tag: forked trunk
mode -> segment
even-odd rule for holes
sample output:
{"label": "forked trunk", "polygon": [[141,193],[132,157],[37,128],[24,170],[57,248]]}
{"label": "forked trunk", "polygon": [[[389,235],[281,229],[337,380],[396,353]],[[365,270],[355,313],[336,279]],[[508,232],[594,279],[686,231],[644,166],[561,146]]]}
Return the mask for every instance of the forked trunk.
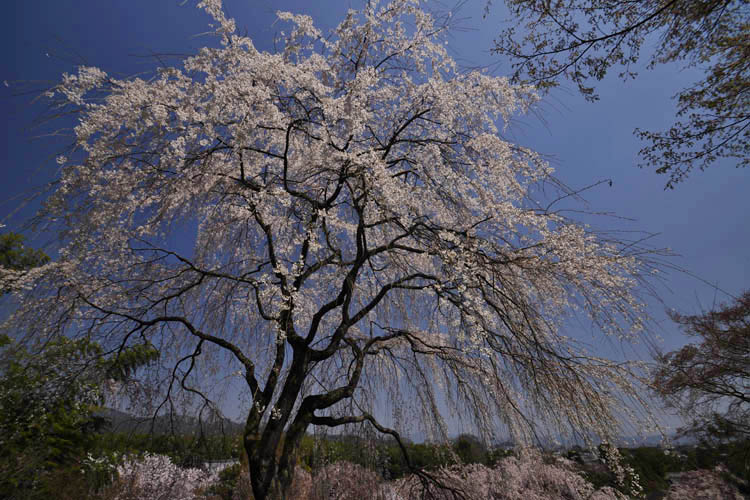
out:
{"label": "forked trunk", "polygon": [[[312,411],[299,409],[291,424],[290,419],[294,412],[294,406],[302,387],[309,360],[305,353],[295,352],[293,359],[282,390],[266,424],[261,430],[262,410],[269,401],[273,392],[275,381],[268,387],[261,406],[251,409],[245,428],[244,445],[248,457],[250,478],[255,500],[287,500],[291,487],[299,444],[312,418]],[[279,365],[283,362],[283,349],[278,355]]]}
{"label": "forked trunk", "polygon": [[291,489],[297,457],[301,435],[293,435],[287,434],[277,441],[274,447],[276,453],[264,453],[260,445],[260,441],[246,439],[245,446],[248,457],[250,478],[255,500],[287,500]]}
{"label": "forked trunk", "polygon": [[274,454],[270,456],[264,456],[257,446],[252,445],[246,448],[248,456],[249,473],[253,492],[255,500],[286,500],[288,496],[293,470],[289,471],[288,460],[283,461]]}
{"label": "forked trunk", "polygon": [[257,412],[251,415],[246,425],[244,443],[248,458],[251,483],[256,500],[287,500],[292,483],[300,443],[311,420],[312,412],[300,409],[290,424],[288,421],[303,382],[304,364],[296,357],[286,381],[285,386],[277,403],[277,407],[281,414],[276,419],[272,418],[268,421],[262,431],[260,431],[260,416]]}

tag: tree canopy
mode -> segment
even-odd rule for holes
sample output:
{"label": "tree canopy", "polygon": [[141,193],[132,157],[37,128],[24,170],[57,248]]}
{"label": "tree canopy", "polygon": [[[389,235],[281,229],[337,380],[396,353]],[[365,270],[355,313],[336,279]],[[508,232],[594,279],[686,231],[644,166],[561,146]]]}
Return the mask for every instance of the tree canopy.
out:
{"label": "tree canopy", "polygon": [[[58,159],[61,173],[38,219],[60,233],[60,259],[8,284],[22,304],[4,325],[40,339],[65,337],[93,339],[110,351],[146,342],[161,354],[153,375],[163,382],[158,408],[170,407],[178,389],[208,402],[212,396],[208,380],[224,380],[235,370],[249,397],[244,440],[256,499],[283,493],[289,487],[298,444],[308,427],[364,423],[400,442],[409,419],[430,438],[446,438],[450,415],[461,415],[487,438],[502,423],[517,439],[529,441],[543,431],[609,436],[634,415],[623,402],[640,402],[638,365],[593,356],[563,329],[568,318],[580,312],[604,334],[626,341],[639,336],[646,318],[637,287],[651,269],[648,252],[634,242],[615,241],[566,216],[546,194],[557,188],[548,166],[532,151],[503,139],[502,128],[537,99],[532,88],[478,72],[460,72],[444,48],[445,27],[411,0],[354,10],[326,37],[305,16],[279,13],[280,20],[291,25],[273,53],[259,52],[250,39],[239,34],[217,0],[203,0],[199,5],[212,16],[220,43],[185,59],[181,67],[161,67],[152,78],[117,79],[96,68],[82,67],[47,93],[57,112],[76,112],[75,151]],[[389,424],[381,409],[386,404],[395,409]]]}
{"label": "tree canopy", "polygon": [[745,0],[662,0],[650,2],[572,0],[551,2],[544,0],[505,0],[512,17],[513,26],[503,29],[496,39],[493,51],[510,57],[514,62],[514,79],[547,88],[558,84],[560,79],[572,80],[587,99],[596,100],[594,82],[602,79],[613,68],[619,68],[619,76],[625,79],[637,77],[634,69],[644,47],[654,46],[649,62],[649,67],[667,63],[676,63],[702,70],[705,76],[702,80],[677,92],[677,121],[668,130],[659,132],[636,130],[637,135],[648,143],[640,152],[643,166],[670,176],[666,186],[671,189],[695,168],[704,169],[723,157],[735,161],[738,167],[746,167],[750,159],[750,100],[747,95],[750,84],[750,67],[748,53],[750,49],[750,14]]}
{"label": "tree canopy", "polygon": [[654,378],[653,386],[658,393],[686,415],[690,424],[688,430],[709,438],[750,438],[750,291],[746,291],[732,303],[700,315],[683,315],[673,312],[670,317],[685,330],[686,334],[699,340],[675,351],[660,355],[658,359],[659,365]]}

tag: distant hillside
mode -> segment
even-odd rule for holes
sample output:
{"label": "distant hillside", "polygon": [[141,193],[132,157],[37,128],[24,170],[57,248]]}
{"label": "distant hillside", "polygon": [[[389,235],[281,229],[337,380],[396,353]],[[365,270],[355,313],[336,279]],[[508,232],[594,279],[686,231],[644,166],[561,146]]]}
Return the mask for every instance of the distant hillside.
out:
{"label": "distant hillside", "polygon": [[[206,436],[231,435],[242,433],[244,428],[243,424],[224,418],[205,419],[200,423],[197,417],[181,415],[161,415],[154,419],[150,417],[138,417],[115,409],[107,408],[97,414],[110,422],[104,430],[132,434],[148,434],[152,432],[157,435],[172,434],[189,435],[198,434],[201,428]],[[653,435],[624,437],[615,441],[616,446],[631,448],[642,446],[657,447],[663,440],[662,436],[658,434]],[[549,441],[541,444],[548,449],[568,449],[574,446],[586,446],[582,441],[566,440],[559,437],[556,442]],[[327,432],[322,437],[329,441],[358,441],[363,437],[345,433]],[[490,444],[494,448],[513,448],[514,444],[510,441],[498,442]],[[672,444],[692,444],[691,440],[685,438],[678,440],[671,436]],[[377,436],[375,442],[391,443],[390,437]],[[411,444],[412,440],[405,438],[404,442]]]}
{"label": "distant hillside", "polygon": [[155,418],[147,417],[139,417],[111,408],[106,408],[97,414],[109,423],[103,428],[107,431],[119,433],[136,434],[144,434],[153,433],[158,435],[165,434],[178,434],[182,435],[203,433],[209,436],[226,434],[230,435],[242,432],[244,426],[227,418],[213,418],[200,421],[197,417],[181,415],[160,415]]}

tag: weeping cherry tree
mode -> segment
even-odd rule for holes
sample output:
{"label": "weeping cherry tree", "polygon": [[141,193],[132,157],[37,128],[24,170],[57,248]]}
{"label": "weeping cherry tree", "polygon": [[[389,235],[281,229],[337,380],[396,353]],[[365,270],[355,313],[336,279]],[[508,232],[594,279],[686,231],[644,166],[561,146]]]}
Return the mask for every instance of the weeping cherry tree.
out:
{"label": "weeping cherry tree", "polygon": [[198,5],[213,18],[218,43],[184,59],[180,67],[160,67],[153,78],[117,79],[94,67],[81,67],[46,94],[57,112],[77,114],[73,152],[58,158],[58,177],[38,218],[60,233],[60,257],[29,274],[2,274],[21,305],[3,326],[37,338],[86,337],[115,350],[146,343],[157,347],[169,374],[158,395],[167,400],[180,389],[207,400],[212,396],[202,383],[200,367],[216,358],[225,373],[240,372],[248,398],[244,439],[255,498],[284,497],[289,490],[299,441],[311,427],[362,424],[402,442],[405,420],[388,416],[387,408],[410,408],[419,428],[430,438],[445,438],[450,421],[464,419],[486,436],[501,425],[527,443],[542,431],[612,435],[630,413],[625,403],[638,398],[639,370],[630,364],[594,356],[565,332],[571,316],[587,318],[601,336],[630,340],[640,335],[645,318],[638,291],[650,265],[639,247],[608,239],[557,211],[548,194],[556,187],[551,170],[537,154],[503,138],[503,128],[535,102],[534,89],[479,72],[460,70],[445,50],[446,23],[424,11],[417,0],[396,0],[382,7],[371,1],[362,11],[352,11],[325,37],[307,16],[278,13],[280,21],[292,25],[273,53],[260,52],[223,12],[220,0],[204,0]]}

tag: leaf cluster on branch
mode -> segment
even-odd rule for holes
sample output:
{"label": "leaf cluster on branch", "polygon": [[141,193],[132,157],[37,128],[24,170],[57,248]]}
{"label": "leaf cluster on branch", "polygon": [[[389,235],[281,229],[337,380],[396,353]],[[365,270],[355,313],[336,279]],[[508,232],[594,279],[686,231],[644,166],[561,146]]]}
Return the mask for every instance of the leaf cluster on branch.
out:
{"label": "leaf cluster on branch", "polygon": [[670,314],[672,320],[682,327],[686,334],[699,340],[675,351],[658,355],[658,368],[654,375],[653,386],[656,392],[686,415],[691,426],[686,430],[711,438],[750,438],[750,291],[746,291],[732,303],[700,315],[684,315],[674,312]]}
{"label": "leaf cluster on branch", "polygon": [[636,129],[636,135],[649,143],[640,151],[643,167],[654,168],[657,173],[668,174],[667,188],[673,188],[695,168],[704,169],[722,158],[733,159],[738,167],[746,167],[750,161],[750,96],[750,11],[745,0],[660,0],[656,1],[562,0],[505,0],[512,17],[513,26],[502,30],[495,41],[494,52],[512,58],[514,69],[513,79],[547,89],[558,84],[560,79],[569,79],[588,100],[597,100],[593,82],[602,80],[611,69],[618,68],[622,79],[636,78],[634,67],[642,56],[643,47],[654,46],[649,62],[649,68],[668,63],[676,63],[703,71],[704,79],[677,92],[677,121],[666,131],[655,132]]}

